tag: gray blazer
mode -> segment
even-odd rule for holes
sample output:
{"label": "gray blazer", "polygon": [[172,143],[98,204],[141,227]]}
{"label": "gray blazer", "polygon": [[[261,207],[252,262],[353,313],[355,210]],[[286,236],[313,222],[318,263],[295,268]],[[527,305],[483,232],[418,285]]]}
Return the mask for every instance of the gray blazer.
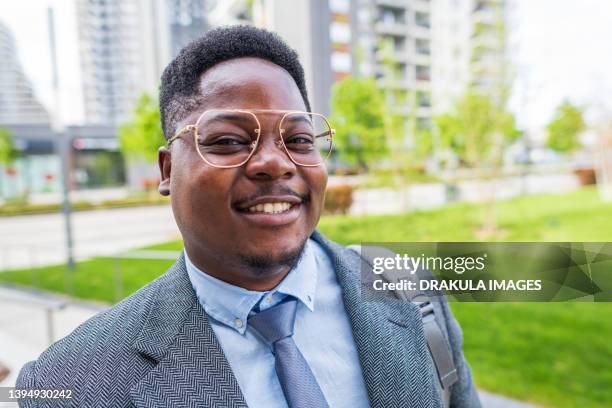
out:
{"label": "gray blazer", "polygon": [[[53,400],[21,401],[21,407],[69,406],[74,407],[247,407],[242,393],[205,313],[198,301],[187,274],[182,255],[167,272],[115,306],[85,322],[72,333],[54,344],[35,361],[27,363],[22,369],[17,381],[18,388],[41,389],[73,389],[73,399],[61,401]],[[442,407],[435,370],[428,352],[418,307],[406,302],[367,302],[360,300],[360,258],[356,253],[326,239],[316,231],[311,237],[322,245],[332,259],[343,293],[344,303],[351,323],[370,402],[371,407]],[[463,357],[461,332],[447,304],[441,304],[440,311],[445,323],[443,329],[450,341],[460,380],[452,388],[451,407],[480,407],[468,365]]]}

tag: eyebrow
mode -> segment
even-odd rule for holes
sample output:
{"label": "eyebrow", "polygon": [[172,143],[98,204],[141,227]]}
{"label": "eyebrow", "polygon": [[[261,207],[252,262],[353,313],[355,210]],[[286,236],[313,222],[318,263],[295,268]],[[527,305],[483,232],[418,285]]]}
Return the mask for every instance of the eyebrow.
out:
{"label": "eyebrow", "polygon": [[246,122],[246,123],[250,122],[244,115],[240,115],[233,113],[227,112],[222,114],[216,115],[209,119],[206,119],[205,123],[208,123],[218,121],[227,121],[242,122]]}
{"label": "eyebrow", "polygon": [[296,117],[290,116],[288,120],[287,118],[286,120],[291,123],[304,122],[309,124],[312,125],[312,121],[307,118],[304,116],[298,116]]}

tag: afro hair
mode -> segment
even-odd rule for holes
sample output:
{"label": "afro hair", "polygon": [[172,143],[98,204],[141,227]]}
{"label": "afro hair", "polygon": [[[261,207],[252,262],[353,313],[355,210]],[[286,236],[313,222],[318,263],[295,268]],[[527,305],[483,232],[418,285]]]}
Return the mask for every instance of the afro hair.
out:
{"label": "afro hair", "polygon": [[218,28],[208,31],[200,38],[193,41],[182,49],[176,57],[165,69],[161,77],[160,102],[161,123],[166,139],[170,138],[175,130],[176,123],[200,105],[199,82],[200,77],[206,70],[223,61],[245,57],[255,57],[267,60],[285,69],[293,78],[304,100],[306,107],[310,111],[310,105],[307,94],[303,69],[299,61],[297,53],[292,49],[276,34],[266,30],[249,26],[240,25]]}

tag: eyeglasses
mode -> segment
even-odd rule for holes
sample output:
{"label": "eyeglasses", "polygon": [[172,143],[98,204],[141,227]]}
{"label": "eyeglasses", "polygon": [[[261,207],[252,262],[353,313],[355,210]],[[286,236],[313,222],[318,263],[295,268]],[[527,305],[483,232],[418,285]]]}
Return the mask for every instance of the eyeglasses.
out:
{"label": "eyeglasses", "polygon": [[212,109],[202,113],[194,125],[189,125],[184,127],[168,140],[168,147],[174,141],[186,133],[193,131],[194,135],[194,144],[199,155],[209,165],[220,168],[230,168],[242,166],[253,156],[261,140],[261,124],[255,113],[262,114],[272,114],[276,113],[282,115],[278,124],[278,131],[279,139],[274,143],[285,151],[293,163],[300,166],[312,167],[322,165],[330,155],[332,148],[332,140],[335,130],[331,128],[327,119],[323,115],[310,112],[279,110],[249,109]]}

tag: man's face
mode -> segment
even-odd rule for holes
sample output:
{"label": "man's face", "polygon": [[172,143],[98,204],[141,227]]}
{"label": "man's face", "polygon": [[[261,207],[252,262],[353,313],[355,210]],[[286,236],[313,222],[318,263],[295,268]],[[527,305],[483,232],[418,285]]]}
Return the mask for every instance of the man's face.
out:
{"label": "man's face", "polygon": [[[193,131],[173,142],[170,153],[162,149],[160,153],[160,167],[162,171],[161,194],[171,194],[173,212],[189,255],[197,266],[205,267],[210,260],[224,263],[229,268],[248,264],[255,268],[243,268],[245,277],[253,277],[254,272],[266,274],[266,269],[275,264],[293,262],[319,220],[327,179],[326,166],[305,167],[294,164],[283,149],[275,143],[279,139],[278,126],[282,113],[256,113],[261,125],[260,141],[256,151],[244,166],[233,168],[216,168],[204,162],[195,149]],[[193,112],[177,124],[176,129],[195,123],[203,110],[240,108],[249,109],[306,110],[302,97],[292,77],[282,68],[265,60],[254,58],[240,58],[219,63],[205,72],[200,78],[201,108]],[[279,213],[267,213],[248,208],[261,204],[288,202],[292,207]]]}

